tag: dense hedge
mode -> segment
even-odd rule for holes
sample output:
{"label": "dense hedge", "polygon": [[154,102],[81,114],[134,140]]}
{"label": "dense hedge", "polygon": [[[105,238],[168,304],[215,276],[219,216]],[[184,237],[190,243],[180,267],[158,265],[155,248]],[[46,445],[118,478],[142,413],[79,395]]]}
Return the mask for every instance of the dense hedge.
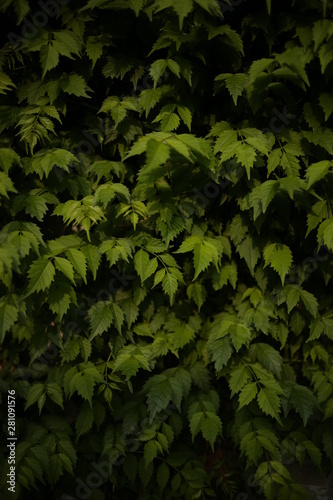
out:
{"label": "dense hedge", "polygon": [[[333,2],[329,0],[260,1],[172,0],[44,0],[4,0],[0,2],[2,47],[0,51],[0,308],[2,427],[0,462],[2,498],[108,499],[285,499],[304,500],[310,492],[292,474],[308,462],[325,477],[332,470],[333,458],[333,315],[331,290],[333,237],[333,117]],[[8,417],[14,414],[7,394],[15,396],[15,459],[11,478]],[[15,494],[8,490],[15,475]]]}

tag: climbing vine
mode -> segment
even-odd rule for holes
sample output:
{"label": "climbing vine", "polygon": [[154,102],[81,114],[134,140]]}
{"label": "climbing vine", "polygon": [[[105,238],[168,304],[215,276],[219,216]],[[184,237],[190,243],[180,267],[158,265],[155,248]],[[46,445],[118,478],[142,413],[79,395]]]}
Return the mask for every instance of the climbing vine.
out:
{"label": "climbing vine", "polygon": [[[310,492],[295,478],[288,465],[310,463],[325,476],[333,465],[333,347],[332,260],[333,240],[333,117],[333,1],[321,0],[218,2],[214,0],[51,0],[35,4],[28,0],[1,1],[2,44],[0,51],[0,383],[2,395],[1,490],[11,498],[57,499],[202,498],[305,500]],[[10,491],[6,407],[8,390],[15,395],[15,489]]]}

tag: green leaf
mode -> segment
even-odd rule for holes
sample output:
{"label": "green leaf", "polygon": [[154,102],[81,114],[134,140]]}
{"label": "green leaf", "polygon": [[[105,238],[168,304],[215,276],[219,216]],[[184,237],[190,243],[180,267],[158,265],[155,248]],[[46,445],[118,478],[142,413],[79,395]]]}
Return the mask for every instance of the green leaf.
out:
{"label": "green leaf", "polygon": [[147,398],[147,402],[151,418],[154,418],[156,414],[165,409],[174,396],[174,391],[180,391],[180,396],[182,395],[181,388],[177,387],[173,388],[167,376],[162,374],[154,376],[147,381],[144,387],[144,389],[148,391]]}
{"label": "green leaf", "polygon": [[321,461],[322,455],[320,449],[312,442],[308,440],[304,440],[301,445],[305,447],[308,454],[314,464],[319,468],[321,468]]}
{"label": "green leaf", "polygon": [[[165,251],[167,247],[165,243],[160,240],[156,238],[151,238],[147,244],[146,243],[145,247],[148,252],[156,253],[160,253]],[[176,262],[171,255],[165,254],[167,255],[160,255],[161,258],[166,265],[173,267],[177,267],[177,263]]]}
{"label": "green leaf", "polygon": [[69,284],[60,282],[58,280],[52,283],[50,287],[48,296],[49,304],[50,309],[53,313],[58,315],[60,320],[61,320],[68,310],[72,301],[74,302],[73,297],[73,290]]}
{"label": "green leaf", "polygon": [[63,348],[61,351],[61,355],[62,359],[64,362],[68,361],[72,361],[77,358],[77,357],[80,353],[80,346],[81,348],[80,340],[76,337],[68,339]]}
{"label": "green leaf", "polygon": [[108,183],[103,184],[97,188],[94,199],[94,203],[101,203],[104,205],[104,209],[111,201],[113,201],[116,196],[121,202],[130,203],[131,199],[130,198],[130,193],[127,187],[120,183],[106,182]]}
{"label": "green leaf", "polygon": [[9,148],[0,148],[0,168],[6,173],[4,174],[8,174],[8,172],[14,163],[15,164],[21,166],[22,166],[21,160],[19,155],[14,151]]}
{"label": "green leaf", "polygon": [[146,442],[145,444],[144,449],[144,456],[146,467],[151,463],[153,462],[156,457],[158,453],[157,443],[153,440]]}
{"label": "green leaf", "polygon": [[227,364],[232,355],[233,351],[229,337],[221,338],[216,338],[213,336],[211,336],[208,341],[207,345],[207,349],[209,356],[214,364],[216,372],[219,372],[223,366]]}
{"label": "green leaf", "polygon": [[174,348],[175,349],[181,349],[184,345],[188,344],[191,340],[193,340],[195,336],[195,332],[194,331],[189,325],[185,325],[178,328],[172,333],[172,339],[171,341]]}
{"label": "green leaf", "polygon": [[134,11],[137,17],[139,14],[139,13],[142,9],[144,4],[144,0],[130,0],[130,3],[131,7]]}
{"label": "green leaf", "polygon": [[18,310],[15,306],[2,302],[4,303],[0,303],[0,343],[2,344],[4,341],[5,335],[10,329],[14,325],[18,318]]}
{"label": "green leaf", "polygon": [[250,180],[250,169],[252,168],[257,155],[255,148],[254,148],[248,144],[243,143],[239,143],[235,152],[238,162],[245,167],[247,174],[248,180]]}
{"label": "green leaf", "polygon": [[315,396],[312,391],[308,388],[304,386],[300,385],[293,381],[288,380],[283,382],[282,386],[284,391],[284,395],[282,398],[282,405],[286,415],[287,415],[291,408],[292,408],[300,415],[303,420],[304,427],[307,424],[309,417],[313,414],[314,410],[318,408],[318,404]]}
{"label": "green leaf", "polygon": [[177,129],[180,123],[180,120],[177,114],[173,113],[169,113],[164,115],[161,121],[161,130],[166,131],[172,131]]}
{"label": "green leaf", "polygon": [[[278,63],[282,66],[283,70],[286,65],[289,70],[296,73],[305,83],[308,87],[310,85],[307,74],[305,70],[306,60],[305,53],[303,47],[299,47],[295,45],[294,47],[289,48],[280,54],[276,54],[275,57]],[[274,73],[275,73],[280,70],[275,70]]]}
{"label": "green leaf", "polygon": [[[204,139],[196,137],[190,134],[179,134],[177,137],[178,141],[180,141],[187,146],[192,150],[193,154],[198,154],[203,156],[206,158],[210,159],[212,155],[212,152],[210,147]],[[181,155],[183,153],[180,151]]]}
{"label": "green leaf", "polygon": [[111,267],[120,260],[125,260],[123,261],[129,262],[128,258],[132,256],[132,248],[131,241],[127,239],[123,238],[119,238],[117,239],[113,238],[109,240],[104,240],[102,244],[99,249],[101,253],[105,253]]}
{"label": "green leaf", "polygon": [[192,0],[185,0],[181,2],[175,1],[172,2],[172,6],[179,18],[179,29],[182,30],[183,26],[183,22],[185,18],[193,9],[193,4]]}
{"label": "green leaf", "polygon": [[277,378],[280,378],[283,363],[283,359],[277,351],[271,346],[267,344],[263,343],[257,343],[251,345],[250,352],[254,353],[258,360],[261,365],[265,367],[268,371],[273,373]]}
{"label": "green leaf", "polygon": [[166,60],[162,59],[160,59],[153,62],[150,68],[150,74],[154,82],[154,90],[156,87],[158,82],[162,75],[165,71],[168,65]]}
{"label": "green leaf", "polygon": [[190,150],[184,142],[184,141],[179,140],[179,138],[175,137],[170,137],[166,139],[166,143],[174,149],[179,154],[184,157],[192,163],[192,159],[190,154]]}
{"label": "green leaf", "polygon": [[127,112],[125,108],[119,103],[118,105],[113,107],[110,111],[112,119],[114,120],[115,124],[114,126],[116,127],[123,121],[127,114]]}
{"label": "green leaf", "polygon": [[[119,352],[115,361],[114,368],[114,372],[119,370],[126,375],[126,380],[135,375],[140,368],[150,371],[150,366],[148,360],[148,354],[143,348],[133,345],[129,345],[122,348]],[[151,353],[150,348],[149,350],[149,356]]]}
{"label": "green leaf", "polygon": [[284,285],[284,281],[286,275],[290,269],[293,260],[291,251],[287,245],[274,243],[267,246],[264,250],[265,268],[268,264],[279,274],[281,279],[282,285]]}
{"label": "green leaf", "polygon": [[80,338],[79,340],[80,348],[81,355],[86,363],[91,354],[92,349],[92,345],[89,341],[88,339],[84,339]]}
{"label": "green leaf", "polygon": [[62,391],[58,384],[56,382],[46,383],[46,393],[52,401],[53,401],[59,406],[63,409],[63,396]]}
{"label": "green leaf", "polygon": [[113,323],[115,327],[121,335],[121,328],[124,321],[124,314],[121,308],[115,303],[111,303],[110,308],[112,313],[113,319]]}
{"label": "green leaf", "polygon": [[330,116],[333,112],[333,94],[331,93],[321,93],[319,97],[319,102],[325,114],[325,121],[327,121]]}
{"label": "green leaf", "polygon": [[138,471],[139,469],[139,475],[144,487],[148,487],[147,486],[151,480],[153,474],[154,468],[153,463],[151,463],[146,467],[144,459],[144,457],[142,457],[139,462],[139,466]]}
{"label": "green leaf", "polygon": [[169,296],[170,300],[170,304],[172,305],[174,296],[178,288],[178,283],[179,279],[177,279],[177,270],[180,276],[182,276],[176,268],[172,271],[169,267],[169,269],[162,280],[162,286],[164,293],[165,293]]}
{"label": "green leaf", "polygon": [[76,435],[77,439],[82,435],[86,434],[92,428],[94,421],[94,412],[90,405],[86,402],[81,406],[81,407],[75,423]]}
{"label": "green leaf", "polygon": [[90,406],[92,407],[92,398],[94,387],[95,382],[93,377],[89,374],[81,372],[74,376],[70,384],[71,392],[72,393],[76,391],[86,400],[89,401]]}
{"label": "green leaf", "polygon": [[69,260],[72,264],[74,268],[80,275],[83,279],[86,285],[87,282],[86,277],[87,268],[86,259],[84,255],[80,250],[74,248],[70,248],[66,253],[66,255]]}
{"label": "green leaf", "polygon": [[200,431],[202,423],[204,420],[205,416],[203,411],[198,412],[194,413],[190,420],[190,428],[192,436],[192,442],[193,442],[195,437]]}
{"label": "green leaf", "polygon": [[60,271],[66,276],[75,284],[74,277],[74,270],[72,264],[67,259],[60,257],[55,257],[54,260],[56,269]]}
{"label": "green leaf", "polygon": [[213,286],[214,290],[219,290],[229,282],[235,290],[237,282],[238,273],[236,264],[233,262],[230,264],[223,265],[223,266],[219,272],[214,271],[213,278]]}
{"label": "green leaf", "polygon": [[280,407],[280,399],[278,395],[273,391],[269,388],[260,388],[257,398],[259,406],[266,415],[270,415],[273,417],[282,425],[281,420],[279,415]]}
{"label": "green leaf", "polygon": [[113,311],[112,313],[111,303],[107,301],[99,301],[89,309],[88,316],[90,320],[90,324],[91,334],[89,339],[90,341],[95,337],[101,334],[109,329],[114,320]]}
{"label": "green leaf", "polygon": [[13,205],[13,209],[15,214],[19,212],[24,209],[26,214],[30,214],[32,217],[36,217],[39,221],[43,220],[44,216],[48,209],[47,204],[54,204],[58,203],[58,199],[52,194],[39,189],[35,189],[26,194],[17,196],[14,200]]}
{"label": "green leaf", "polygon": [[319,146],[326,150],[331,156],[333,152],[333,131],[327,128],[319,128],[314,131],[309,132],[305,131],[302,134],[309,142]]}
{"label": "green leaf", "polygon": [[171,59],[167,59],[167,65],[171,72],[175,74],[179,79],[180,77],[180,68],[179,64],[175,61]]}
{"label": "green leaf", "polygon": [[150,137],[144,136],[146,137],[141,137],[135,142],[127,153],[123,160],[126,160],[133,156],[140,155],[144,152],[146,151],[147,145],[149,138]]}
{"label": "green leaf", "polygon": [[43,71],[42,74],[42,78],[44,78],[47,72],[54,68],[58,65],[59,61],[59,54],[57,50],[52,43],[47,43],[41,47],[40,54],[40,60]]}
{"label": "green leaf", "polygon": [[332,219],[328,219],[321,223],[318,229],[317,238],[317,239],[320,246],[324,243],[331,251],[333,248],[333,223]]}
{"label": "green leaf", "polygon": [[17,191],[12,181],[5,173],[1,172],[0,173],[0,196],[3,196],[8,199],[9,198],[7,192],[12,192],[16,193]]}
{"label": "green leaf", "polygon": [[246,385],[241,391],[239,395],[239,408],[240,410],[243,406],[247,406],[257,395],[258,391],[256,382],[252,382],[252,383]]}
{"label": "green leaf", "polygon": [[268,206],[274,197],[278,190],[279,186],[279,182],[275,180],[269,180],[264,182],[252,190],[252,191],[249,195],[249,202],[250,206],[254,208],[254,220],[256,220],[259,215],[266,212]]}
{"label": "green leaf", "polygon": [[97,182],[99,183],[103,176],[108,180],[112,173],[114,173],[117,177],[121,177],[124,172],[124,165],[122,162],[118,162],[105,160],[96,161],[91,165],[90,170],[93,174],[97,176]]}
{"label": "green leaf", "polygon": [[210,40],[216,36],[221,35],[225,44],[226,44],[228,49],[236,50],[236,51],[244,56],[243,43],[241,36],[234,30],[228,25],[224,25],[216,28],[212,28],[209,30],[208,39]]}
{"label": "green leaf", "polygon": [[173,478],[171,482],[171,489],[172,493],[174,493],[179,490],[180,486],[181,486],[182,478],[180,474],[181,473],[176,473]]}
{"label": "green leaf", "polygon": [[216,266],[219,257],[218,244],[216,240],[216,242],[212,239],[201,240],[201,239],[195,236],[191,236],[184,240],[181,246],[176,253],[184,253],[193,250],[193,260],[195,271],[193,280],[195,280],[201,272],[205,270],[213,262]]}
{"label": "green leaf", "polygon": [[166,273],[166,269],[165,268],[161,268],[163,269],[158,270],[155,275],[154,277],[154,281],[153,288],[160,283],[161,283]]}
{"label": "green leaf", "polygon": [[249,71],[250,83],[253,83],[258,77],[262,75],[264,71],[268,69],[272,64],[274,60],[275,59],[263,58],[252,63]]}
{"label": "green leaf", "polygon": [[168,93],[169,87],[165,85],[154,89],[150,89],[142,90],[139,97],[139,104],[145,112],[147,117],[149,113],[156,105],[160,100],[164,94]]}
{"label": "green leaf", "polygon": [[129,328],[131,328],[131,325],[135,322],[137,318],[139,313],[139,309],[135,302],[130,299],[124,300],[121,304],[122,309],[125,315],[126,320]]}
{"label": "green leaf", "polygon": [[29,280],[29,284],[27,292],[27,295],[30,295],[34,292],[44,291],[45,289],[49,288],[53,280],[55,273],[55,268],[50,260],[41,256],[40,258],[33,262],[30,267],[28,273]]}
{"label": "green leaf", "polygon": [[229,232],[230,238],[234,245],[239,245],[240,242],[245,238],[246,234],[248,231],[244,218],[239,214],[237,214],[232,220],[229,228]]}
{"label": "green leaf", "polygon": [[11,233],[8,237],[8,243],[12,244],[17,250],[21,258],[29,254],[31,249],[38,255],[39,253],[38,246],[38,242],[36,238],[32,233],[25,231],[16,231]]}
{"label": "green leaf", "polygon": [[263,449],[261,444],[258,438],[257,432],[253,431],[245,434],[241,441],[240,445],[242,456],[245,452],[250,463],[257,465],[259,460],[263,453]]}
{"label": "green leaf", "polygon": [[321,70],[322,74],[324,74],[327,67],[332,61],[333,60],[332,53],[333,44],[331,40],[329,43],[322,45],[322,46],[319,51],[319,57],[321,65]]}
{"label": "green leaf", "polygon": [[300,288],[298,288],[300,296],[301,299],[305,307],[314,318],[317,314],[318,310],[318,302],[315,296],[309,292],[305,291]]}
{"label": "green leaf", "polygon": [[55,31],[53,33],[55,39],[54,43],[58,50],[60,54],[71,59],[74,59],[72,55],[73,54],[80,56],[80,50],[81,44],[80,39],[73,31],[67,30],[61,30]]}
{"label": "green leaf", "polygon": [[229,93],[232,97],[233,101],[236,107],[237,103],[238,97],[241,96],[245,88],[247,81],[247,75],[239,73],[240,74],[221,74],[216,77],[214,81],[224,81],[227,89],[228,89]]}
{"label": "green leaf", "polygon": [[70,95],[74,95],[77,97],[83,97],[87,98],[91,97],[85,91],[93,91],[87,86],[86,82],[82,76],[77,74],[70,74],[64,78],[61,82],[61,89],[65,92]]}
{"label": "green leaf", "polygon": [[56,454],[52,456],[51,456],[49,460],[49,465],[50,483],[53,485],[58,481],[63,472],[63,461],[61,458],[60,454]]}
{"label": "green leaf", "polygon": [[248,346],[251,338],[251,332],[249,328],[245,325],[240,323],[235,323],[231,325],[230,326],[230,332],[229,330],[231,341],[237,353],[243,345],[244,345]]}
{"label": "green leaf", "polygon": [[77,373],[71,378],[69,386],[71,396],[75,391],[87,401],[88,401],[92,408],[92,398],[96,382],[102,382],[103,379],[98,371],[95,366],[91,363],[87,363],[80,372]]}
{"label": "green leaf", "polygon": [[102,56],[103,52],[104,44],[103,42],[99,42],[93,39],[93,37],[88,37],[88,39],[85,48],[87,54],[89,58],[92,62],[92,69],[93,69],[98,59]]}
{"label": "green leaf", "polygon": [[216,439],[218,435],[221,435],[222,431],[222,424],[220,418],[212,412],[206,411],[204,420],[201,423],[201,431],[204,438],[210,443],[212,450],[214,450],[214,444]]}
{"label": "green leaf", "polygon": [[170,474],[170,470],[168,466],[164,461],[158,468],[156,473],[157,481],[160,491],[163,491],[167,485],[169,481]]}
{"label": "green leaf", "polygon": [[92,272],[94,280],[96,279],[97,271],[100,263],[101,257],[101,255],[96,246],[89,244],[82,247],[81,250],[85,257],[87,261],[89,267]]}
{"label": "green leaf", "polygon": [[47,178],[52,170],[54,166],[55,166],[69,172],[69,166],[73,163],[79,164],[79,160],[70,152],[63,149],[57,148],[51,148],[47,150],[43,149],[37,152],[32,159],[30,169],[38,174],[41,180],[44,176]]}
{"label": "green leaf", "polygon": [[4,73],[0,72],[0,94],[5,94],[11,90],[17,86],[12,82],[12,81],[9,76]]}
{"label": "green leaf", "polygon": [[218,251],[216,247],[212,243],[203,241],[205,242],[196,245],[193,250],[194,254],[194,260],[193,258],[194,264],[195,272],[193,280],[195,280],[201,272],[205,270],[212,262],[216,263],[218,259]]}
{"label": "green leaf", "polygon": [[306,234],[306,238],[310,232],[320,224],[323,219],[327,216],[328,207],[327,206],[327,202],[323,200],[318,202],[313,205],[308,213],[307,218],[307,223],[308,229]]}
{"label": "green leaf", "polygon": [[256,264],[261,254],[253,238],[248,234],[243,240],[237,247],[237,251],[242,258],[244,258],[250,270],[252,275],[253,275]]}
{"label": "green leaf", "polygon": [[232,370],[229,381],[229,386],[231,390],[231,397],[236,393],[240,392],[243,387],[244,387],[250,378],[251,378],[249,369],[244,365],[238,365],[237,367]]}
{"label": "green leaf", "polygon": [[199,312],[201,308],[204,303],[207,296],[207,293],[205,287],[201,284],[197,282],[189,285],[187,289],[187,294],[188,298],[194,300],[194,301],[198,307]]}
{"label": "green leaf", "polygon": [[270,151],[269,156],[267,162],[267,167],[268,175],[272,173],[281,162],[282,152],[280,148],[277,148]]}
{"label": "green leaf", "polygon": [[34,383],[30,388],[27,398],[26,404],[24,409],[26,410],[28,408],[38,400],[44,394],[45,390],[45,384],[41,383]]}
{"label": "green leaf", "polygon": [[152,275],[156,270],[158,266],[157,258],[149,259],[149,254],[141,248],[135,255],[134,260],[134,264],[135,268],[141,279],[142,283]]}
{"label": "green leaf", "polygon": [[192,114],[188,108],[183,106],[177,105],[177,110],[179,115],[186,126],[188,127],[189,131],[191,131]]}
{"label": "green leaf", "polygon": [[328,419],[329,418],[333,417],[333,399],[329,399],[327,402],[325,409],[324,420]]}
{"label": "green leaf", "polygon": [[325,177],[329,171],[333,164],[333,162],[326,160],[312,164],[310,167],[309,166],[306,172],[306,177],[308,182],[307,189],[310,189],[311,186],[317,182]]}
{"label": "green leaf", "polygon": [[147,144],[147,156],[146,165],[149,170],[153,170],[158,166],[162,165],[168,160],[170,152],[170,148],[165,144],[155,139],[150,139]]}

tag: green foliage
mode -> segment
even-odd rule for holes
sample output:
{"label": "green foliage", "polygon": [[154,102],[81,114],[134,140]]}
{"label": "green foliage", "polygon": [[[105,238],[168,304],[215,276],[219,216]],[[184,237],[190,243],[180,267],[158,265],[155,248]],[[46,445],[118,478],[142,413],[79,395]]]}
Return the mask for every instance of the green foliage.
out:
{"label": "green foliage", "polygon": [[[16,391],[16,498],[76,498],[86,484],[92,498],[185,498],[228,498],[305,499],[308,495],[296,470],[308,462],[324,476],[331,472],[333,461],[333,345],[333,306],[331,294],[333,237],[332,208],[333,98],[332,1],[256,2],[218,2],[214,0],[88,0],[84,2],[39,2],[39,12],[30,0],[4,0],[0,6],[4,42],[0,49],[0,294],[1,393]],[[7,492],[7,430],[3,425],[0,490]],[[2,397],[1,417],[7,422],[6,397]]]}
{"label": "green foliage", "polygon": [[286,275],[290,269],[292,262],[292,255],[290,249],[285,245],[274,244],[270,244],[265,248],[264,253],[265,264],[267,265],[269,264],[274,270],[278,272],[281,278],[282,285],[284,285],[284,281]]}

